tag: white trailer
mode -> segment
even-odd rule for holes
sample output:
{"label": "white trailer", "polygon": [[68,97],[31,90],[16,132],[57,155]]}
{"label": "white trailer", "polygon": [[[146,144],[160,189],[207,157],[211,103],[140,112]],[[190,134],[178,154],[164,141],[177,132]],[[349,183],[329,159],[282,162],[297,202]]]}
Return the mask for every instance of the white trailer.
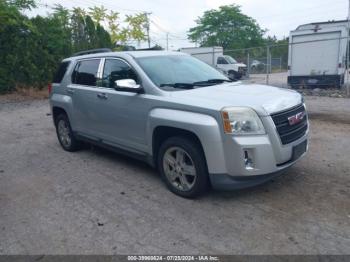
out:
{"label": "white trailer", "polygon": [[227,75],[231,79],[240,79],[246,75],[247,67],[245,64],[239,63],[233,58],[224,54],[222,47],[201,47],[199,48],[180,48],[180,52],[186,53],[218,69]]}
{"label": "white trailer", "polygon": [[289,43],[288,80],[288,84],[294,87],[304,86],[307,87],[341,87],[344,83],[344,77],[346,65],[346,56],[348,32],[346,21],[339,21],[335,22],[313,23],[300,26],[295,30],[290,32]]}

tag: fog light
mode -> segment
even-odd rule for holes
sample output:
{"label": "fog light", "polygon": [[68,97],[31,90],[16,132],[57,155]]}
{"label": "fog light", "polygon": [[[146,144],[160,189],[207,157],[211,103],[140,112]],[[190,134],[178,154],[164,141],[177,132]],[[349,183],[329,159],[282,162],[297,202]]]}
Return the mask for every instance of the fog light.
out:
{"label": "fog light", "polygon": [[253,154],[251,149],[248,149],[244,150],[244,157],[245,167],[247,170],[251,170],[254,169],[254,165]]}

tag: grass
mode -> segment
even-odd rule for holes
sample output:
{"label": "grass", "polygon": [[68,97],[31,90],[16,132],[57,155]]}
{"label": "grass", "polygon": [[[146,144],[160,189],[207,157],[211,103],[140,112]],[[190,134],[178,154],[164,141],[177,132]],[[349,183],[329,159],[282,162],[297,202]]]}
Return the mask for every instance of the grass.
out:
{"label": "grass", "polygon": [[17,87],[13,92],[5,94],[0,95],[0,102],[1,100],[12,101],[22,101],[33,100],[44,99],[48,99],[49,96],[48,91],[46,88],[40,89],[31,87],[27,88],[21,88]]}

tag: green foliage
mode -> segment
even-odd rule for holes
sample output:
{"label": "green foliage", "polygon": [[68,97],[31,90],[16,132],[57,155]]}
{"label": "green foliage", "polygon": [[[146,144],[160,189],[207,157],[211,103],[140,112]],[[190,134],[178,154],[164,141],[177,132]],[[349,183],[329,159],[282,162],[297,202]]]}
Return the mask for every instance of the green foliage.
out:
{"label": "green foliage", "polygon": [[289,43],[289,39],[287,38],[285,38],[281,40],[277,40],[277,38],[275,37],[268,37],[266,41],[267,41],[267,43],[270,47],[270,51],[272,59],[273,58],[281,58],[282,63],[281,66],[286,69],[288,65],[288,55]]}
{"label": "green foliage", "polygon": [[148,23],[147,17],[145,14],[141,13],[142,14],[131,15],[127,15],[125,21],[128,25],[127,31],[128,33],[128,38],[130,38],[139,41],[146,40],[146,36],[145,32],[147,27],[147,23]]}
{"label": "green foliage", "polygon": [[[41,88],[45,86],[50,82],[59,62],[64,58],[72,55],[72,53],[84,50],[96,48],[113,48],[112,35],[114,40],[125,42],[131,37],[141,40],[144,36],[140,28],[143,28],[142,19],[136,16],[130,17],[130,25],[123,29],[119,30],[118,13],[112,12],[108,14],[103,7],[95,7],[90,9],[88,13],[83,9],[79,8],[74,8],[70,10],[60,5],[55,5],[53,13],[45,17],[37,16],[31,19],[21,13],[22,10],[35,8],[35,0],[0,0],[0,93],[12,91],[15,87],[24,87],[31,86]],[[109,32],[100,24],[107,21],[109,28]]]}
{"label": "green foliage", "polygon": [[5,2],[10,6],[13,6],[19,9],[19,10],[26,9],[31,9],[35,7],[36,7],[36,5],[35,0],[4,0],[6,1],[2,0],[0,1]]}
{"label": "green foliage", "polygon": [[89,10],[90,10],[88,13],[91,18],[92,16],[92,18],[96,24],[96,25],[101,23],[101,22],[105,20],[106,16],[107,9],[104,8],[104,6],[98,7],[96,6],[92,8],[90,6]]}
{"label": "green foliage", "polygon": [[128,26],[121,28],[120,25],[120,17],[118,12],[110,11],[110,13],[105,15],[105,19],[108,24],[111,37],[113,43],[117,43],[123,45],[125,45],[130,38],[137,41],[141,41],[146,39],[146,30],[148,21],[147,20],[147,16],[143,13],[132,15],[127,15],[123,22]]}
{"label": "green foliage", "polygon": [[[36,0],[0,0],[0,92],[8,92],[19,86],[23,87],[32,86],[42,88],[50,82],[59,62],[65,57],[69,57],[72,53],[84,50],[98,48],[113,48],[118,43],[125,44],[131,39],[139,41],[144,40],[147,21],[147,17],[143,13],[128,16],[122,21],[125,26],[121,27],[119,13],[111,11],[108,13],[104,6],[89,8],[88,12],[78,7],[70,10],[59,4],[55,5],[52,14],[45,17],[37,16],[31,19],[21,13],[21,11],[36,8]],[[108,24],[108,31],[101,25]]]}
{"label": "green foliage", "polygon": [[260,27],[254,19],[242,13],[240,7],[234,4],[232,5],[222,6],[217,10],[217,9],[206,11],[202,17],[198,18],[197,25],[189,30],[189,39],[200,44],[202,46],[221,46],[225,49],[236,49],[262,45],[264,43],[263,36],[266,31],[260,28]]}

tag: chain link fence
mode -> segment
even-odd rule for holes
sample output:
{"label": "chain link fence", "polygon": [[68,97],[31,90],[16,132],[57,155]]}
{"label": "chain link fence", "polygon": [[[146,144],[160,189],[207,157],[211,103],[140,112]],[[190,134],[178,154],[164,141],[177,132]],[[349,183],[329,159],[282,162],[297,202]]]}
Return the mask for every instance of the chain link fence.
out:
{"label": "chain link fence", "polygon": [[237,50],[224,50],[224,54],[232,57],[239,63],[245,64],[247,68],[247,73],[243,80],[249,82],[263,84],[268,84],[277,86],[282,87],[287,87],[288,85],[287,81],[288,69],[288,43],[287,45],[272,47],[274,46],[266,46],[254,48],[241,49]]}

